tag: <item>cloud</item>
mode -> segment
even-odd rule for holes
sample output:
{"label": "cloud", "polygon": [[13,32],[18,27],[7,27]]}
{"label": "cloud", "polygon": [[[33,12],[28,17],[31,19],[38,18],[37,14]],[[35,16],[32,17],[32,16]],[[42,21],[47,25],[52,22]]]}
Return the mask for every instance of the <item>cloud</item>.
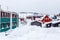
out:
{"label": "cloud", "polygon": [[[60,7],[59,3],[60,5],[60,0],[0,0],[0,3],[1,5],[6,7],[7,5],[9,8],[9,10],[14,11],[12,10],[20,12],[23,11],[27,11],[38,12],[47,13],[51,14],[58,13],[60,12]],[[3,6],[3,8],[4,8],[4,7]]]}

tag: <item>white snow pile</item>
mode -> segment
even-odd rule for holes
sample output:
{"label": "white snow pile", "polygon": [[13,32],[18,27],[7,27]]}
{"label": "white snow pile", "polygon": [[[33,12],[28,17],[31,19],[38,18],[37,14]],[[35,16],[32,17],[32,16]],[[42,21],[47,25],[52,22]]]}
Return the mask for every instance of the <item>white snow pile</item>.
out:
{"label": "white snow pile", "polygon": [[0,40],[60,40],[60,27],[56,28],[50,27],[52,28],[42,28],[38,26],[25,25],[19,25],[21,26],[9,32],[7,30],[8,36],[3,35],[6,33],[2,32],[4,33],[0,33]]}

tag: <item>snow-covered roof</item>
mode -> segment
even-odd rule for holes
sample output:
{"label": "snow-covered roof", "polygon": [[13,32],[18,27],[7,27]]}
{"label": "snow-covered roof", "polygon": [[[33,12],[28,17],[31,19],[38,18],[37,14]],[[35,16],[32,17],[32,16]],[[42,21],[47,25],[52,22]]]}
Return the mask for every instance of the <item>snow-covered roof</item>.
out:
{"label": "snow-covered roof", "polygon": [[60,19],[60,17],[57,17],[57,19]]}
{"label": "snow-covered roof", "polygon": [[[41,20],[47,15],[43,15],[40,19]],[[49,18],[50,18],[50,17],[49,16]]]}
{"label": "snow-covered roof", "polygon": [[46,15],[42,16],[41,18],[37,18],[39,21],[39,19],[42,20],[45,16]]}
{"label": "snow-covered roof", "polygon": [[52,21],[52,23],[56,23],[60,22],[60,20],[55,20],[57,21]]}
{"label": "snow-covered roof", "polygon": [[3,10],[1,9],[2,12],[12,13],[13,14],[18,14],[16,12],[6,11],[8,10]]}
{"label": "snow-covered roof", "polygon": [[10,11],[4,10],[1,9],[0,11],[11,13]]}

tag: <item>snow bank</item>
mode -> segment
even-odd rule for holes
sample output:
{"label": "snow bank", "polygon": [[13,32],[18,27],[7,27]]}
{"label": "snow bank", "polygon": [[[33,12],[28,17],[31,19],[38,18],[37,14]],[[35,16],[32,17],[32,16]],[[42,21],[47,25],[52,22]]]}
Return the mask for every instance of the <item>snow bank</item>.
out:
{"label": "snow bank", "polygon": [[38,26],[25,25],[19,25],[21,26],[17,28],[12,31],[10,31],[8,36],[4,36],[5,33],[3,32],[4,33],[0,33],[0,39],[3,40],[60,40],[60,27],[56,28],[50,27],[52,28],[41,28]]}

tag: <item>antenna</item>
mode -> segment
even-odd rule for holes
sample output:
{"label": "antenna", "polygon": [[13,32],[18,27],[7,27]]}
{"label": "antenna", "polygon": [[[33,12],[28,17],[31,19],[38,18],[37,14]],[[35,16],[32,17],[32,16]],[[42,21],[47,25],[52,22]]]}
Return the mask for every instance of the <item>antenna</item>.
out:
{"label": "antenna", "polygon": [[7,7],[7,12],[8,10],[8,5]]}
{"label": "antenna", "polygon": [[[0,6],[0,18],[1,16],[1,4]],[[1,24],[1,17],[0,19],[0,24]],[[1,26],[1,25],[0,25],[0,26]]]}

